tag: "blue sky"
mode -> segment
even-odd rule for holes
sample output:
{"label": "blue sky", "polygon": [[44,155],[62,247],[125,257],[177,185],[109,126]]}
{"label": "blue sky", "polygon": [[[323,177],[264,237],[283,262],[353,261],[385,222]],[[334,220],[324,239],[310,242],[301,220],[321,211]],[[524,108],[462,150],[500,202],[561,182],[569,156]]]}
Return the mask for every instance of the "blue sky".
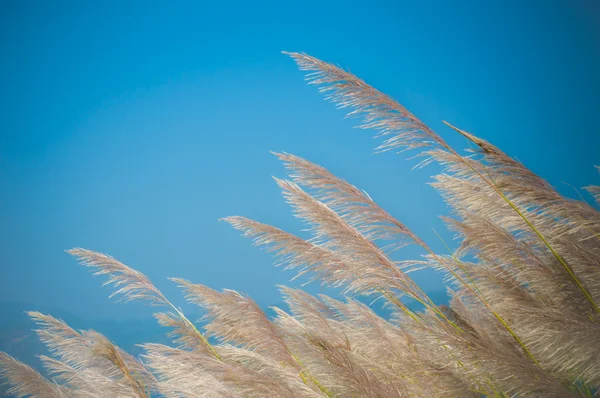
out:
{"label": "blue sky", "polygon": [[[218,219],[230,215],[243,215],[299,233],[301,226],[284,203],[270,175],[284,176],[284,170],[268,150],[291,152],[325,166],[360,187],[439,250],[444,250],[430,228],[444,229],[437,216],[446,213],[441,199],[426,183],[436,168],[410,171],[415,162],[394,154],[372,155],[376,143],[369,132],[359,130],[309,85],[281,50],[302,51],[348,68],[379,89],[393,96],[460,149],[466,143],[441,124],[444,119],[493,142],[571,195],[563,180],[579,187],[600,181],[592,165],[600,163],[597,118],[600,108],[600,7],[593,1],[555,1],[291,2],[53,2],[3,1],[0,6],[0,76],[2,80],[0,150],[0,302],[16,301],[54,307],[93,319],[121,319],[150,316],[151,310],[137,304],[115,305],[108,300],[109,291],[62,250],[77,246],[105,252],[146,273],[174,302],[182,303],[178,290],[165,278],[176,275],[217,288],[232,288],[249,294],[263,306],[281,303],[275,285],[285,283],[293,276],[272,267],[272,259]],[[439,279],[426,272],[418,277],[428,291],[441,290]]]}

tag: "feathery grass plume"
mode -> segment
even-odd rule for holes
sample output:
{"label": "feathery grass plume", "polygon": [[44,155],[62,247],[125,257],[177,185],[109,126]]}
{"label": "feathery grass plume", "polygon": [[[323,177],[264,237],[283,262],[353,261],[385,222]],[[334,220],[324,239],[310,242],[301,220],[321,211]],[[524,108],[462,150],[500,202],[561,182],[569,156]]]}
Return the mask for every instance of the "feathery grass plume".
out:
{"label": "feathery grass plume", "polygon": [[[107,255],[80,248],[68,250],[68,253],[75,256],[80,260],[82,265],[96,270],[95,275],[108,275],[109,279],[104,285],[113,284],[117,289],[109,297],[122,296],[125,301],[144,300],[155,306],[164,306],[170,309],[169,313],[161,313],[156,316],[161,325],[175,328],[171,334],[179,344],[192,345],[195,349],[206,350],[219,359],[219,355],[193,323],[188,320],[180,309],[174,306],[151,282],[145,275],[127,266]],[[199,342],[201,344],[193,344]]]}
{"label": "feathery grass plume", "polygon": [[[458,161],[455,156],[437,150],[436,158],[452,175],[438,175],[433,186],[440,190],[450,205],[461,217],[474,212],[485,218],[492,219],[503,227],[519,235],[520,239],[529,241],[528,244],[554,256],[556,260],[548,260],[564,270],[587,302],[587,307],[595,308],[595,299],[599,294],[597,287],[600,282],[600,272],[597,265],[597,224],[600,220],[598,212],[585,203],[563,198],[543,181],[535,183],[539,177],[527,177],[532,173],[516,162],[517,166],[508,166],[508,171],[502,171],[502,167],[491,168],[469,159],[464,162]],[[481,174],[486,174],[495,184],[480,184]],[[499,196],[494,194],[498,192],[496,186],[500,187],[506,193]],[[520,209],[515,212],[511,211],[515,205]],[[587,308],[582,307],[580,311],[589,312]],[[479,173],[472,172],[478,167]],[[486,144],[484,148],[493,147]],[[458,129],[463,134],[469,134]],[[526,169],[518,171],[512,169]]]}
{"label": "feathery grass plume", "polygon": [[86,339],[83,335],[73,329],[63,321],[41,313],[32,311],[27,313],[29,316],[40,328],[35,331],[40,339],[48,348],[51,354],[59,359],[63,362],[75,368],[85,368],[90,359],[90,351],[92,343]]}
{"label": "feathery grass plume", "polygon": [[444,140],[394,99],[370,86],[354,75],[326,62],[302,53],[284,52],[295,60],[301,70],[309,72],[305,79],[311,84],[320,86],[320,91],[326,94],[328,99],[335,103],[340,108],[352,108],[348,116],[354,117],[363,117],[364,123],[358,128],[369,129],[375,129],[378,133],[377,137],[385,137],[384,143],[376,149],[382,151],[401,149],[413,149],[434,146],[448,147]]}
{"label": "feathery grass plume", "polygon": [[324,168],[292,154],[273,152],[284,164],[289,171],[291,179],[299,185],[311,189],[311,196],[325,204],[337,213],[349,224],[360,231],[368,240],[388,242],[393,251],[411,243],[424,247],[425,243],[409,229],[376,204],[369,195],[342,179],[337,177]]}
{"label": "feathery grass plume", "polygon": [[207,347],[205,340],[200,335],[198,330],[192,323],[185,320],[179,314],[172,312],[160,312],[153,315],[160,325],[172,329],[167,335],[171,338],[171,340],[181,348],[192,350],[198,350],[205,351]]}
{"label": "feathery grass plume", "polygon": [[298,269],[295,279],[310,272],[314,273],[310,280],[328,283],[332,286],[339,287],[344,285],[344,281],[352,278],[352,271],[347,263],[340,259],[337,253],[323,246],[300,238],[275,227],[239,216],[223,218],[236,229],[243,231],[244,236],[252,238],[256,245],[265,245],[268,252],[275,252],[277,259],[276,266],[283,266],[285,270]]}
{"label": "feathery grass plume", "polygon": [[4,352],[0,352],[0,378],[5,379],[7,383],[11,386],[8,390],[7,393],[20,398],[32,397],[37,398],[67,398],[71,396],[66,388],[53,383],[45,378],[35,370],[29,366],[13,358]]}
{"label": "feathery grass plume", "polygon": [[600,203],[600,186],[597,186],[592,185],[585,187],[585,189],[592,194],[595,200],[599,205]]}
{"label": "feathery grass plume", "polygon": [[[600,186],[590,185],[585,187],[584,187],[594,198],[595,201],[599,204],[600,204]],[[600,172],[600,166],[595,166],[598,171]]]}
{"label": "feathery grass plume", "polygon": [[[491,145],[449,124],[454,129],[475,142],[481,147],[488,164],[492,163],[492,167],[471,158],[465,158],[442,151],[434,150],[429,152],[454,175],[454,184],[444,184],[453,178],[443,175],[437,177],[439,189],[446,192],[451,191],[447,197],[453,206],[472,211],[471,206],[479,206],[480,214],[493,212],[497,221],[512,230],[539,240],[530,244],[541,246],[552,254],[591,306],[594,312],[598,312],[594,293],[583,280],[581,273],[589,270],[583,270],[578,261],[569,258],[568,242],[578,242],[578,253],[583,254],[590,250],[594,250],[594,243],[588,244],[586,240],[599,236],[597,232],[600,219],[597,212],[585,203],[563,198],[544,181]],[[476,194],[481,196],[487,191],[486,198],[476,199],[459,185],[470,184],[477,187]],[[588,282],[598,282],[599,272],[592,272],[592,280],[587,278]],[[496,200],[497,206],[490,206],[488,202]],[[563,237],[567,234],[575,236],[570,239]],[[486,182],[482,187],[480,181]]]}
{"label": "feathery grass plume", "polygon": [[[50,352],[56,359],[45,357],[43,362],[47,370],[59,380],[63,381],[77,392],[88,391],[90,387],[97,388],[102,385],[104,391],[108,390],[123,396],[139,397],[138,387],[142,385],[151,387],[154,383],[152,376],[142,365],[108,341],[104,336],[92,331],[80,333],[69,327],[65,322],[37,312],[29,312],[28,314],[37,324],[41,328],[36,330],[41,341],[48,347]],[[101,351],[98,352],[99,338],[106,351],[114,351],[115,355],[108,357],[101,355]]]}
{"label": "feathery grass plume", "polygon": [[481,155],[481,161],[485,167],[484,172],[500,190],[507,193],[513,203],[521,209],[527,209],[545,216],[547,223],[551,223],[554,230],[552,235],[560,235],[561,233],[580,234],[582,239],[600,238],[600,217],[597,211],[583,201],[569,199],[562,196],[548,183],[528,169],[520,162],[513,159],[492,144],[446,122],[444,123],[477,145],[474,152]]}
{"label": "feathery grass plume", "polygon": [[194,284],[186,280],[178,278],[172,278],[184,290],[186,299],[191,303],[198,305],[206,310],[204,328],[209,336],[215,337],[222,341],[230,342],[235,345],[253,350],[276,361],[293,366],[295,362],[288,351],[275,326],[253,300],[232,290],[226,290],[219,292],[200,284]]}
{"label": "feathery grass plume", "polygon": [[[119,374],[117,381],[121,381],[129,385],[138,397],[145,398],[149,396],[144,380],[151,379],[151,374],[148,373],[142,364],[138,363],[134,358],[123,352],[117,347],[107,338],[103,335],[94,331],[89,331],[84,334],[93,344],[91,350],[95,358],[104,358]],[[110,371],[107,368],[107,373]]]}
{"label": "feathery grass plume", "polygon": [[112,298],[120,295],[125,302],[136,300],[147,301],[155,305],[168,305],[170,304],[166,298],[151,282],[145,275],[135,270],[128,267],[110,256],[100,253],[80,248],[76,248],[66,251],[70,254],[78,258],[83,266],[90,268],[95,270],[94,276],[102,275],[106,275],[110,278],[103,285],[113,285],[117,289],[108,297]]}
{"label": "feathery grass plume", "polygon": [[311,196],[296,184],[290,181],[275,179],[282,190],[285,198],[297,217],[305,221],[313,234],[313,241],[333,251],[347,263],[352,265],[356,274],[346,290],[350,292],[376,293],[376,286],[380,286],[388,291],[399,290],[422,302],[427,301],[422,292],[411,279],[407,277],[385,253],[356,228],[349,224],[338,214],[324,203],[317,200]]}

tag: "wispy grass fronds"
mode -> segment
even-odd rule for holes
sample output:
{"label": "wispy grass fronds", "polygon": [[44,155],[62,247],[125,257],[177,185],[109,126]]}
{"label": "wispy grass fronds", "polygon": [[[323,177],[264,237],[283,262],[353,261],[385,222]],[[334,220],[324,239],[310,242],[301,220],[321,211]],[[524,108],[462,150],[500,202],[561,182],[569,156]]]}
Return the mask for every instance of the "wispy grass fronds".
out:
{"label": "wispy grass fronds", "polygon": [[375,243],[370,240],[357,229],[346,221],[326,204],[315,199],[296,184],[290,181],[275,179],[280,187],[286,200],[293,209],[296,216],[306,222],[313,234],[313,241],[327,248],[334,252],[353,268],[355,275],[349,275],[351,282],[348,286],[347,292],[357,292],[374,293],[374,286],[381,286],[387,290],[400,289],[415,298],[419,298],[420,293],[418,288]]}
{"label": "wispy grass fronds", "polygon": [[106,391],[120,396],[145,397],[156,384],[152,374],[139,362],[116,346],[104,336],[94,331],[77,332],[64,322],[36,311],[27,313],[39,327],[36,331],[40,339],[48,348],[54,358],[42,357],[42,361],[47,371],[58,381],[62,382],[81,395]]}
{"label": "wispy grass fronds", "polygon": [[320,91],[326,94],[328,99],[335,103],[339,108],[350,108],[348,116],[361,118],[365,121],[359,127],[365,129],[375,129],[378,133],[378,137],[384,137],[384,142],[376,149],[380,151],[413,149],[434,146],[449,147],[443,139],[394,99],[370,86],[354,75],[332,64],[325,62],[306,54],[283,52],[295,60],[301,70],[308,72],[306,79],[309,83],[319,86]]}
{"label": "wispy grass fronds", "polygon": [[126,301],[139,300],[146,301],[153,305],[167,307],[171,311],[167,313],[159,313],[156,317],[161,325],[175,328],[170,336],[182,344],[194,344],[194,342],[201,342],[193,348],[209,351],[218,359],[219,354],[192,322],[187,319],[181,310],[173,305],[152,283],[145,275],[131,268],[107,255],[80,248],[75,248],[67,252],[79,258],[81,264],[96,271],[93,275],[106,275],[110,278],[104,285],[114,285],[116,289],[109,297],[120,296]]}
{"label": "wispy grass fronds", "polygon": [[209,335],[222,341],[255,351],[278,362],[294,365],[293,359],[290,355],[275,326],[253,300],[232,290],[226,290],[219,292],[200,284],[194,284],[181,278],[174,278],[173,281],[183,288],[187,300],[205,309],[204,328]]}
{"label": "wispy grass fronds", "polygon": [[222,219],[237,229],[243,232],[244,236],[252,238],[256,245],[264,245],[269,252],[274,252],[278,259],[275,266],[281,266],[286,270],[296,270],[298,277],[313,272],[312,280],[319,280],[324,283],[329,283],[333,286],[338,286],[349,268],[343,261],[336,257],[335,253],[327,248],[308,241],[275,227],[239,216],[233,216]]}
{"label": "wispy grass fronds", "polygon": [[[231,290],[219,291],[175,277],[187,300],[203,308],[202,328],[197,327],[143,275],[109,256],[80,248],[69,251],[98,275],[106,275],[115,290],[111,296],[125,301],[140,300],[165,310],[154,315],[160,324],[169,328],[175,346],[145,343],[142,358],[134,358],[94,331],[76,331],[60,320],[37,312],[28,313],[39,327],[37,334],[48,347],[52,357],[41,356],[47,378],[5,354],[0,354],[0,375],[11,387],[11,392],[24,397],[179,397],[597,397],[600,386],[600,316],[596,304],[600,298],[600,213],[585,201],[566,198],[540,177],[484,139],[445,123],[468,140],[472,147],[463,156],[404,107],[350,73],[305,54],[290,53],[301,68],[309,72],[308,79],[340,107],[363,119],[360,127],[374,129],[384,140],[377,150],[417,150],[424,159],[420,166],[436,161],[443,169],[433,182],[453,213],[444,220],[460,244],[440,255],[396,217],[384,210],[364,191],[316,164],[289,153],[273,153],[285,164],[290,180],[275,179],[294,214],[306,224],[307,239],[239,215],[223,219],[275,256],[275,264],[307,280],[342,289],[347,298],[316,297],[296,288],[279,287],[289,310],[273,307],[275,316],[269,318],[251,298]],[[444,272],[449,294],[448,305],[437,305],[411,277],[422,267]],[[390,316],[382,317],[360,299],[384,299]],[[420,258],[396,260],[396,252],[410,244],[422,251]],[[417,310],[407,305],[403,298],[410,298],[423,305]],[[598,201],[600,190],[592,186],[586,188]]]}
{"label": "wispy grass fronds", "polygon": [[68,249],[68,253],[78,258],[83,266],[90,268],[95,271],[94,276],[106,275],[109,279],[103,285],[113,285],[116,289],[110,296],[110,298],[119,297],[126,301],[140,300],[149,302],[156,305],[168,305],[169,303],[162,293],[157,289],[145,275],[127,266],[108,255],[80,248]]}
{"label": "wispy grass fronds", "polygon": [[346,181],[337,177],[324,168],[292,154],[282,153],[273,153],[282,161],[290,172],[290,176],[294,182],[311,190],[311,196],[325,204],[343,218],[347,223],[360,231],[368,240],[384,242],[390,245],[389,249],[395,250],[412,243],[423,246],[424,242],[408,228],[375,203],[369,195]]}
{"label": "wispy grass fronds", "polygon": [[7,393],[20,398],[30,397],[41,398],[69,398],[68,390],[48,380],[31,367],[13,358],[5,353],[0,352],[0,377],[3,379],[11,386]]}
{"label": "wispy grass fronds", "polygon": [[90,351],[92,343],[86,339],[83,335],[70,327],[63,321],[41,313],[40,312],[28,312],[29,317],[40,327],[36,331],[39,338],[48,348],[51,354],[70,366],[77,368],[85,368],[91,358]]}
{"label": "wispy grass fronds", "polygon": [[[600,203],[600,186],[594,185],[590,185],[586,187],[583,188],[585,189],[591,194],[592,194],[595,200],[599,205]],[[600,172],[600,166],[595,166],[598,171]]]}
{"label": "wispy grass fronds", "polygon": [[156,313],[154,315],[160,325],[172,329],[168,334],[174,343],[180,347],[192,350],[198,350],[205,351],[207,347],[206,343],[206,339],[201,337],[197,328],[190,322],[183,319],[179,314],[171,312],[162,312]]}

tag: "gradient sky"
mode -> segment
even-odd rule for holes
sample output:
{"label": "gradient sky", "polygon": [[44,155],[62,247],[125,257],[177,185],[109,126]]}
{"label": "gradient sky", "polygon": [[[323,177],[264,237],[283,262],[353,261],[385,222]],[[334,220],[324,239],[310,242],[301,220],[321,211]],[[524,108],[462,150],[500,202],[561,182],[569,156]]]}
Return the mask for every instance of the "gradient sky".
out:
{"label": "gradient sky", "polygon": [[[363,189],[440,251],[445,250],[430,229],[444,229],[437,216],[446,212],[442,201],[427,183],[435,168],[410,171],[415,162],[394,154],[372,155],[376,143],[368,132],[351,128],[355,124],[303,82],[303,75],[281,51],[302,51],[344,67],[396,98],[459,149],[467,143],[440,123],[443,119],[493,142],[570,195],[574,192],[563,181],[578,187],[600,181],[592,165],[600,163],[597,119],[600,109],[600,3],[593,1],[422,1],[182,2],[2,1],[0,5],[0,77],[2,81],[0,147],[0,302],[18,301],[59,308],[92,319],[149,317],[151,310],[137,304],[115,305],[107,297],[110,292],[63,251],[76,245],[110,254],[148,275],[176,304],[184,301],[167,277],[178,276],[216,288],[231,288],[250,294],[262,306],[281,303],[275,284],[286,283],[293,275],[273,268],[272,259],[218,218],[240,214],[296,232],[302,228],[283,201],[270,175],[284,176],[284,170],[268,150],[287,151],[323,165]],[[439,279],[426,272],[418,277],[428,291],[440,291]]]}

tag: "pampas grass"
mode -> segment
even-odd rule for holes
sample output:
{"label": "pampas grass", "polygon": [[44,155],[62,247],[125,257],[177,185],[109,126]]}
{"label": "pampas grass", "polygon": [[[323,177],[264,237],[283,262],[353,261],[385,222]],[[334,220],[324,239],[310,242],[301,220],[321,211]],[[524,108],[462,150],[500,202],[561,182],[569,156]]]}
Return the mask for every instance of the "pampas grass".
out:
{"label": "pampas grass", "polygon": [[[452,209],[453,217],[444,220],[460,239],[460,247],[449,254],[439,254],[401,222],[376,204],[365,192],[314,163],[288,153],[275,153],[289,171],[289,179],[274,179],[295,216],[304,221],[312,237],[306,240],[272,226],[237,215],[223,219],[255,243],[273,253],[276,264],[312,281],[342,289],[347,297],[343,302],[326,296],[314,297],[300,290],[282,286],[281,291],[290,311],[274,308],[275,316],[269,319],[251,298],[231,290],[219,291],[182,279],[175,279],[188,301],[201,307],[205,314],[200,327],[189,320],[144,275],[106,255],[78,248],[68,251],[115,289],[112,295],[125,301],[138,300],[162,309],[155,318],[168,329],[173,345],[145,344],[142,357],[134,358],[95,331],[76,331],[58,319],[36,312],[28,313],[38,327],[38,336],[48,347],[52,357],[42,357],[46,376],[4,353],[0,353],[0,375],[10,386],[10,393],[20,397],[391,397],[460,397],[497,396],[592,397],[600,385],[600,213],[588,203],[563,197],[548,183],[490,143],[449,124],[452,129],[473,143],[468,155],[462,155],[394,99],[374,89],[351,73],[305,54],[289,53],[308,77],[334,103],[362,121],[358,127],[373,130],[382,140],[376,151],[413,151],[421,158],[420,167],[436,161],[444,169],[432,183]],[[448,306],[439,306],[411,279],[411,272],[425,267],[445,272],[450,299]],[[356,298],[360,296],[383,300],[391,315],[386,320]],[[392,253],[409,245],[419,248],[423,256],[410,261],[394,261]],[[405,305],[404,296],[416,300],[423,308],[419,312]],[[598,201],[600,188],[588,185],[585,189]]]}

